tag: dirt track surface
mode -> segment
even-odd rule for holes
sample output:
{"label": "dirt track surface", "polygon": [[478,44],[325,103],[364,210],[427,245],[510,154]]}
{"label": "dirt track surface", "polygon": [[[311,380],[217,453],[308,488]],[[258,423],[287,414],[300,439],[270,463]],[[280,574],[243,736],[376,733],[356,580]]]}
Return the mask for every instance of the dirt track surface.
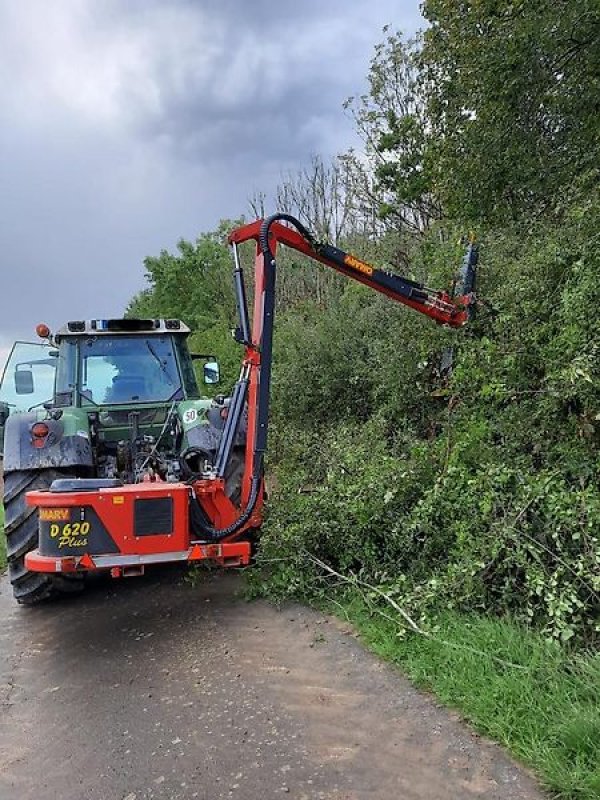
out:
{"label": "dirt track surface", "polygon": [[462,800],[473,798],[536,800],[541,797],[532,779],[492,744],[474,735],[455,717],[418,692],[389,667],[365,651],[345,626],[299,606],[278,610],[263,602],[247,603],[240,599],[241,577],[231,574],[210,574],[195,589],[182,579],[182,572],[166,570],[140,579],[98,583],[81,598],[29,610],[13,604],[5,576],[0,583],[0,800],[215,800],[232,797],[247,800],[282,798],[342,800]]}

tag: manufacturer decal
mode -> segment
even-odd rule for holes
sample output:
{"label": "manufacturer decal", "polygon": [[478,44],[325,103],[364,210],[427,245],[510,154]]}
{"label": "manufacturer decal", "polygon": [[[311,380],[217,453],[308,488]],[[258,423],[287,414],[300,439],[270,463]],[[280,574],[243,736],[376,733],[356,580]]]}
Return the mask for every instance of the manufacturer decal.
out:
{"label": "manufacturer decal", "polygon": [[39,508],[39,519],[43,521],[68,521],[70,518],[70,508]]}
{"label": "manufacturer decal", "polygon": [[88,536],[91,527],[88,521],[83,522],[67,523],[62,524],[58,523],[54,523],[50,525],[49,532],[50,537],[54,539],[58,538],[58,548],[64,548],[79,547],[88,545]]}
{"label": "manufacturer decal", "polygon": [[363,262],[351,255],[346,255],[344,259],[344,263],[348,266],[368,276],[372,275],[374,270],[373,267]]}

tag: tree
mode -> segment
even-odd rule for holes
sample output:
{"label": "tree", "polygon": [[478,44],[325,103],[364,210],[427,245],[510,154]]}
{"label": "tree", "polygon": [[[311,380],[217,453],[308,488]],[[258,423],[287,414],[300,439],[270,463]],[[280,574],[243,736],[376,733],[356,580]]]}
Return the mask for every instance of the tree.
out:
{"label": "tree", "polygon": [[127,311],[130,316],[153,313],[183,319],[192,329],[201,330],[214,323],[215,319],[223,319],[233,323],[235,316],[235,300],[230,276],[231,270],[231,259],[225,241],[226,234],[239,222],[222,221],[217,231],[201,234],[194,243],[181,239],[177,245],[177,255],[162,249],[160,256],[148,256],[144,262],[149,286],[133,298]]}
{"label": "tree", "polygon": [[[294,215],[308,227],[319,240],[346,247],[357,240],[366,241],[381,234],[381,224],[377,219],[375,202],[366,202],[361,187],[362,177],[350,153],[327,161],[319,156],[313,156],[308,165],[282,176],[275,193],[275,207],[280,211]],[[303,257],[283,249],[278,256],[280,268],[278,278],[278,300],[280,308],[285,308],[307,299],[315,300],[319,307],[338,300],[343,286],[338,275],[313,261],[307,262]],[[258,217],[264,217],[267,198],[263,193],[258,193],[250,201],[251,212]]]}
{"label": "tree", "polygon": [[202,352],[210,352],[219,357],[224,386],[228,386],[236,379],[240,362],[240,349],[231,336],[231,331],[237,323],[234,291],[233,290],[231,257],[226,244],[226,234],[241,222],[223,220],[216,231],[201,234],[194,243],[182,239],[178,242],[176,255],[162,249],[160,255],[145,258],[146,277],[149,285],[134,297],[127,308],[127,315],[133,317],[169,317],[182,319],[192,330],[192,347]]}
{"label": "tree", "polygon": [[596,0],[462,0],[426,0],[422,10],[431,27],[425,32],[420,60],[429,128],[427,161],[433,172],[433,185],[449,214],[472,218],[501,218],[553,208],[565,187],[589,174],[599,156],[598,117],[600,106],[600,11]]}
{"label": "tree", "polygon": [[347,101],[365,145],[368,166],[373,179],[371,194],[378,199],[380,216],[400,228],[422,231],[442,216],[473,220],[500,220],[551,211],[584,194],[596,179],[600,151],[597,120],[600,109],[600,11],[596,0],[462,0],[426,0],[422,10],[430,25],[421,36],[409,41],[385,28],[386,38],[376,49],[369,73],[369,93]]}
{"label": "tree", "polygon": [[357,173],[362,173],[363,192],[377,208],[379,218],[385,223],[384,228],[421,233],[441,215],[441,208],[433,186],[432,173],[428,159],[429,131],[422,74],[420,63],[421,39],[404,40],[401,33],[392,31],[385,27],[386,39],[376,47],[368,75],[369,93],[347,99],[345,106],[352,113],[358,132],[364,142],[366,161],[349,154]]}

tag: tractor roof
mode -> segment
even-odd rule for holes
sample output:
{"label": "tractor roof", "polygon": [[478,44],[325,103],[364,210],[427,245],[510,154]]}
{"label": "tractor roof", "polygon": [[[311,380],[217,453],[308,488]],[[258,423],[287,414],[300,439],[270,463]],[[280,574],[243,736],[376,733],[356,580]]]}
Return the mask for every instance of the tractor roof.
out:
{"label": "tractor roof", "polygon": [[138,334],[142,335],[163,334],[180,334],[189,335],[190,329],[178,319],[127,319],[102,319],[70,321],[58,330],[55,335],[57,339],[68,336],[113,335],[127,335]]}

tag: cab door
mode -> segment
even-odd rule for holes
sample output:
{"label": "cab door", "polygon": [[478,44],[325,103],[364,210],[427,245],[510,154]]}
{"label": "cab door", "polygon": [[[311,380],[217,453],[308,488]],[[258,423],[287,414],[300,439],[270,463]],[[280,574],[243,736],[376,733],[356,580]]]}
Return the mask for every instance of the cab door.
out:
{"label": "cab door", "polygon": [[5,424],[9,414],[27,411],[53,399],[56,368],[58,361],[58,351],[48,343],[33,343],[17,341],[12,348],[3,370],[0,382],[0,456],[3,452],[4,432]]}

